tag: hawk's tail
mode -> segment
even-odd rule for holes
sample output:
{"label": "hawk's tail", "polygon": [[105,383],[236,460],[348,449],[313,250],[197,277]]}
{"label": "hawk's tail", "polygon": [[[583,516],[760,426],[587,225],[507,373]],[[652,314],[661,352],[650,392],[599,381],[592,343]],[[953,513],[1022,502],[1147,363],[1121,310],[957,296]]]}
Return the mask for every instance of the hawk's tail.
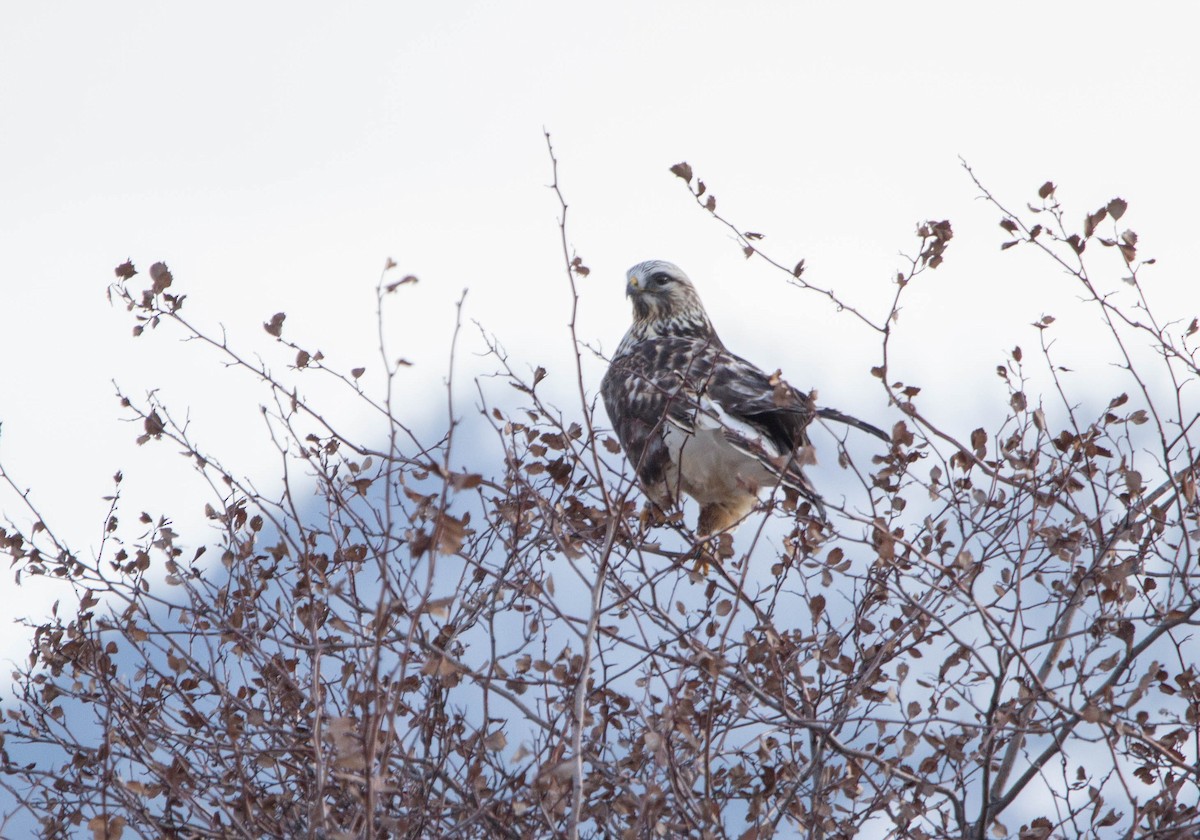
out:
{"label": "hawk's tail", "polygon": [[891,442],[891,436],[880,429],[868,423],[834,409],[828,408],[819,408],[816,413],[821,418],[838,422],[858,429],[873,435],[886,442]]}

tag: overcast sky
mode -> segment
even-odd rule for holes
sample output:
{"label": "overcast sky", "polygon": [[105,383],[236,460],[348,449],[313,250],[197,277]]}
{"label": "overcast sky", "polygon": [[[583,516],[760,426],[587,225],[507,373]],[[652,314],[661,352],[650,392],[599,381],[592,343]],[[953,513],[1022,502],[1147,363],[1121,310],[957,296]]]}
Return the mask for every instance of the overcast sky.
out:
{"label": "overcast sky", "polygon": [[[279,309],[288,312],[287,333],[346,367],[374,362],[373,287],[387,257],[422,281],[396,301],[390,323],[395,351],[416,363],[407,382],[414,416],[440,410],[448,331],[458,296],[469,287],[465,313],[499,336],[520,365],[549,367],[548,387],[569,387],[566,293],[543,128],[553,133],[570,210],[570,239],[593,273],[582,285],[581,338],[611,352],[628,323],[623,271],[641,259],[668,258],[692,274],[727,344],[769,370],[781,367],[791,382],[885,426],[885,403],[867,369],[879,359],[871,336],[822,300],[791,288],[762,262],[744,260],[726,232],[694,204],[668,166],[687,159],[739,226],[764,233],[763,249],[786,261],[806,258],[809,277],[882,318],[916,221],[949,217],[957,232],[946,262],[908,295],[893,373],[945,395],[945,416],[963,427],[1004,395],[991,371],[1012,344],[1036,341],[1029,323],[1047,312],[1070,318],[1074,294],[1052,267],[1018,250],[999,253],[1002,232],[959,166],[962,155],[999,196],[1019,207],[1049,178],[1076,217],[1122,195],[1146,255],[1159,258],[1150,282],[1169,312],[1190,318],[1200,306],[1194,243],[1200,16],[1191,5],[1107,3],[907,4],[545,3],[201,3],[10,4],[0,35],[0,458],[80,552],[96,547],[115,470],[132,476],[131,504],[162,512],[188,473],[162,468],[162,451],[138,450],[113,396],[113,378],[136,395],[154,388],[191,416],[201,437],[251,473],[264,448],[255,390],[244,390],[207,355],[168,336],[131,337],[129,316],[104,300],[114,267],[129,256],[144,272],[155,259],[169,262],[195,321],[224,325],[236,342],[284,366],[260,324]],[[45,609],[45,601],[0,584],[0,656],[19,659],[24,651],[6,616]],[[485,370],[473,333],[461,363]],[[27,524],[29,515],[3,494],[2,513]],[[587,369],[594,391],[603,366]]]}

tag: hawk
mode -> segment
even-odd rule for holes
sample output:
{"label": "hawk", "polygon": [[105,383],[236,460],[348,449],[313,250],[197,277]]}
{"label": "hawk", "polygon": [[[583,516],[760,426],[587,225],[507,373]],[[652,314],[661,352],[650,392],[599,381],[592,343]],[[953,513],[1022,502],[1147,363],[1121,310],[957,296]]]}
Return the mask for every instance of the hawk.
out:
{"label": "hawk", "polygon": [[823,519],[822,500],[802,472],[802,464],[814,462],[806,428],[817,417],[842,422],[889,441],[880,429],[832,409],[817,408],[810,397],[727,350],[715,330],[688,275],[672,263],[655,260],[637,264],[627,271],[626,295],[633,301],[633,322],[621,342],[602,381],[601,393],[609,418],[645,492],[664,511],[678,503],[682,491],[701,505],[697,531],[706,535],[727,529],[749,514],[762,488],[781,486],[808,501]]}

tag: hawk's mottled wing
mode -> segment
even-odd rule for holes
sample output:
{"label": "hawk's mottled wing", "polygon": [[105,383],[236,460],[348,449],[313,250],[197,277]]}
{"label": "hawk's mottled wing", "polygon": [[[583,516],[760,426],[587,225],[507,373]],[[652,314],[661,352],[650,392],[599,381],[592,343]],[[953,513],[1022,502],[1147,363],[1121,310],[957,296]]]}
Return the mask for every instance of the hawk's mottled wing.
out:
{"label": "hawk's mottled wing", "polygon": [[[681,470],[678,479],[689,494],[705,499],[705,483],[737,487],[727,475],[688,474],[689,460],[734,467],[751,484],[780,481],[819,505],[818,499],[798,467],[810,457],[806,451],[796,451],[808,444],[805,428],[816,414],[811,400],[776,377],[770,377],[749,362],[726,351],[720,344],[693,338],[669,337],[643,340],[613,361],[602,385],[602,395],[614,427],[643,484],[659,504],[672,502],[679,494],[669,486],[673,468]],[[743,458],[740,464],[731,454],[695,452],[695,448],[710,445],[715,435]],[[695,457],[675,463],[681,444],[671,431],[683,431]]]}
{"label": "hawk's mottled wing", "polygon": [[658,364],[659,356],[651,342],[643,342],[627,354],[613,360],[601,383],[601,395],[615,432],[640,481],[657,504],[668,506],[671,498],[663,498],[664,486],[671,459],[663,435],[670,403],[681,399],[683,379],[670,368]]}
{"label": "hawk's mottled wing", "polygon": [[714,359],[706,380],[702,383],[705,394],[727,414],[753,427],[773,445],[776,455],[790,453],[800,446],[808,444],[806,428],[814,418],[816,410],[812,400],[783,381],[779,375],[769,376],[746,360],[727,352],[720,352]]}

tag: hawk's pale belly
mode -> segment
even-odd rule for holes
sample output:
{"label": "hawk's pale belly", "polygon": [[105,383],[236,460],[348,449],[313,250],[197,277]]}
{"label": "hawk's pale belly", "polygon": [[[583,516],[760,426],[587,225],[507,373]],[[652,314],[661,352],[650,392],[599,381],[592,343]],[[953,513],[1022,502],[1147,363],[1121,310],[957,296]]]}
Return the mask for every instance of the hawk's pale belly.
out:
{"label": "hawk's pale belly", "polygon": [[774,478],[758,461],[735,448],[728,442],[721,428],[701,428],[693,435],[673,426],[668,426],[664,431],[664,439],[671,456],[672,468],[668,470],[669,493],[676,499],[680,488],[702,505],[714,503],[728,504],[730,500],[739,496],[747,496],[747,511],[753,504],[757,490],[765,484],[775,482]]}

